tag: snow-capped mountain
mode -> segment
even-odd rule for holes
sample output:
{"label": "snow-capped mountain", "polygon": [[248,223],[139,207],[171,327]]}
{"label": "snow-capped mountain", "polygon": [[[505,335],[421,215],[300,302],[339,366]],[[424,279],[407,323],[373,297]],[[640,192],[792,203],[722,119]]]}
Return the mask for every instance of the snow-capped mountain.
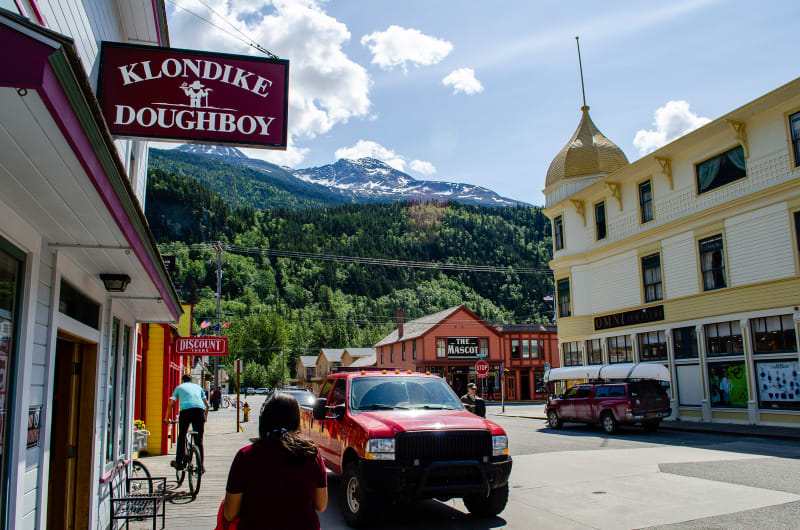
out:
{"label": "snow-capped mountain", "polygon": [[184,144],[177,147],[177,150],[184,152],[195,154],[231,158],[248,159],[248,157],[239,149],[232,147],[214,145]]}
{"label": "snow-capped mountain", "polygon": [[319,184],[357,199],[375,201],[414,200],[452,200],[465,203],[489,206],[504,206],[527,205],[523,202],[503,197],[488,189],[468,184],[437,181],[418,180],[374,158],[362,158],[358,160],[339,159],[336,163],[318,167],[297,170],[293,172],[296,177],[310,183]]}
{"label": "snow-capped mountain", "polygon": [[418,180],[374,158],[363,158],[358,160],[340,159],[333,164],[297,170],[272,164],[262,160],[250,158],[238,149],[230,147],[185,144],[177,147],[175,151],[210,157],[258,171],[273,179],[287,183],[294,181],[296,185],[310,186],[314,189],[326,189],[349,202],[386,202],[404,200],[432,200],[455,201],[469,204],[506,207],[519,205],[530,206],[526,203],[501,196],[489,189],[468,184],[438,181]]}

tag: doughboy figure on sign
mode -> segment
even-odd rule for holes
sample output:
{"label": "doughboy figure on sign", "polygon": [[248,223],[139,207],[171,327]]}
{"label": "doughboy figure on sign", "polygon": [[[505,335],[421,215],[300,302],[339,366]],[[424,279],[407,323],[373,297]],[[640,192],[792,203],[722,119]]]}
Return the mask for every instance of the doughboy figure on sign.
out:
{"label": "doughboy figure on sign", "polygon": [[213,90],[209,88],[204,88],[204,85],[198,80],[196,80],[190,85],[185,82],[180,85],[186,95],[190,97],[190,107],[201,107],[201,102],[202,98],[206,98],[206,107],[208,104],[208,93]]}

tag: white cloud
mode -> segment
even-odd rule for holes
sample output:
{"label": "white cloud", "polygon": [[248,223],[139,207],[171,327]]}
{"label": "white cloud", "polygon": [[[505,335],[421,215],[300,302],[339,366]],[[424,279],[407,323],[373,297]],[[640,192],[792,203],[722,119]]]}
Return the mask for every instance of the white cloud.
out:
{"label": "white cloud", "polygon": [[711,121],[709,118],[699,116],[690,110],[688,101],[670,101],[656,110],[653,124],[655,129],[648,130],[642,129],[636,132],[633,142],[634,146],[638,148],[641,155],[645,155],[694,130]]}
{"label": "white cloud", "polygon": [[386,31],[369,34],[361,37],[361,44],[368,47],[373,55],[372,62],[385,70],[389,70],[395,67],[400,67],[406,72],[409,64],[413,64],[417,66],[427,66],[439,63],[443,59],[452,51],[453,45],[445,40],[426,35],[416,29],[392,25]]}
{"label": "white cloud", "polygon": [[262,54],[229,35],[237,33],[211,11],[208,6],[263,46],[280,57],[290,59],[289,104],[289,149],[285,152],[249,149],[248,155],[278,163],[293,165],[300,163],[308,152],[308,148],[296,148],[291,144],[299,138],[311,138],[329,131],[336,125],[355,117],[368,117],[371,105],[369,94],[371,81],[365,68],[348,58],[341,47],[352,37],[346,25],[325,13],[317,0],[253,0],[241,1],[219,0],[182,0],[180,5],[188,10],[214,22],[226,30],[212,26],[182,9],[173,9],[169,14],[171,43],[172,47],[211,50],[231,53],[257,55]]}
{"label": "white cloud", "polygon": [[424,161],[418,160],[412,160],[409,165],[410,169],[418,173],[425,175],[431,175],[436,173],[437,169],[432,163]]}
{"label": "white cloud", "polygon": [[406,172],[407,163],[410,170],[425,175],[430,175],[436,172],[435,166],[429,162],[418,160],[412,160],[409,164],[406,158],[392,150],[372,141],[362,140],[358,140],[354,146],[338,148],[335,152],[335,157],[337,160],[341,158],[355,160],[368,157],[380,160],[398,171]]}
{"label": "white cloud", "polygon": [[480,81],[476,79],[474,70],[471,68],[462,68],[453,71],[442,80],[442,84],[453,87],[453,93],[456,94],[462,92],[468,95],[472,95],[478,93],[483,92],[484,88]]}

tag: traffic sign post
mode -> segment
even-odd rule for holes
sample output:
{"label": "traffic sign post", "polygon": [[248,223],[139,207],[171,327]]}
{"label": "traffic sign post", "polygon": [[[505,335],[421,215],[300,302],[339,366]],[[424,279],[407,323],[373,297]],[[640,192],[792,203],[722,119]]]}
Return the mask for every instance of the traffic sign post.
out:
{"label": "traffic sign post", "polygon": [[487,376],[489,369],[489,364],[484,360],[479,360],[475,365],[475,369],[476,373],[479,378],[484,378]]}

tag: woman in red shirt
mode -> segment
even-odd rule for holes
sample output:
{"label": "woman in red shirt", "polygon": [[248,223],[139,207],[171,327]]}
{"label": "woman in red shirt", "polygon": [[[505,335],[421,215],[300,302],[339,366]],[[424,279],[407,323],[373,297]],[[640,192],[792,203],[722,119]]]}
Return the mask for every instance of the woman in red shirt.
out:
{"label": "woman in red shirt", "polygon": [[325,510],[327,503],[327,477],[324,463],[315,445],[299,435],[299,407],[295,397],[277,391],[264,403],[259,420],[259,438],[253,440],[252,444],[239,450],[234,459],[228,477],[223,513],[228,522],[240,516],[239,530],[275,528],[286,528],[319,530],[320,524],[317,513]]}

